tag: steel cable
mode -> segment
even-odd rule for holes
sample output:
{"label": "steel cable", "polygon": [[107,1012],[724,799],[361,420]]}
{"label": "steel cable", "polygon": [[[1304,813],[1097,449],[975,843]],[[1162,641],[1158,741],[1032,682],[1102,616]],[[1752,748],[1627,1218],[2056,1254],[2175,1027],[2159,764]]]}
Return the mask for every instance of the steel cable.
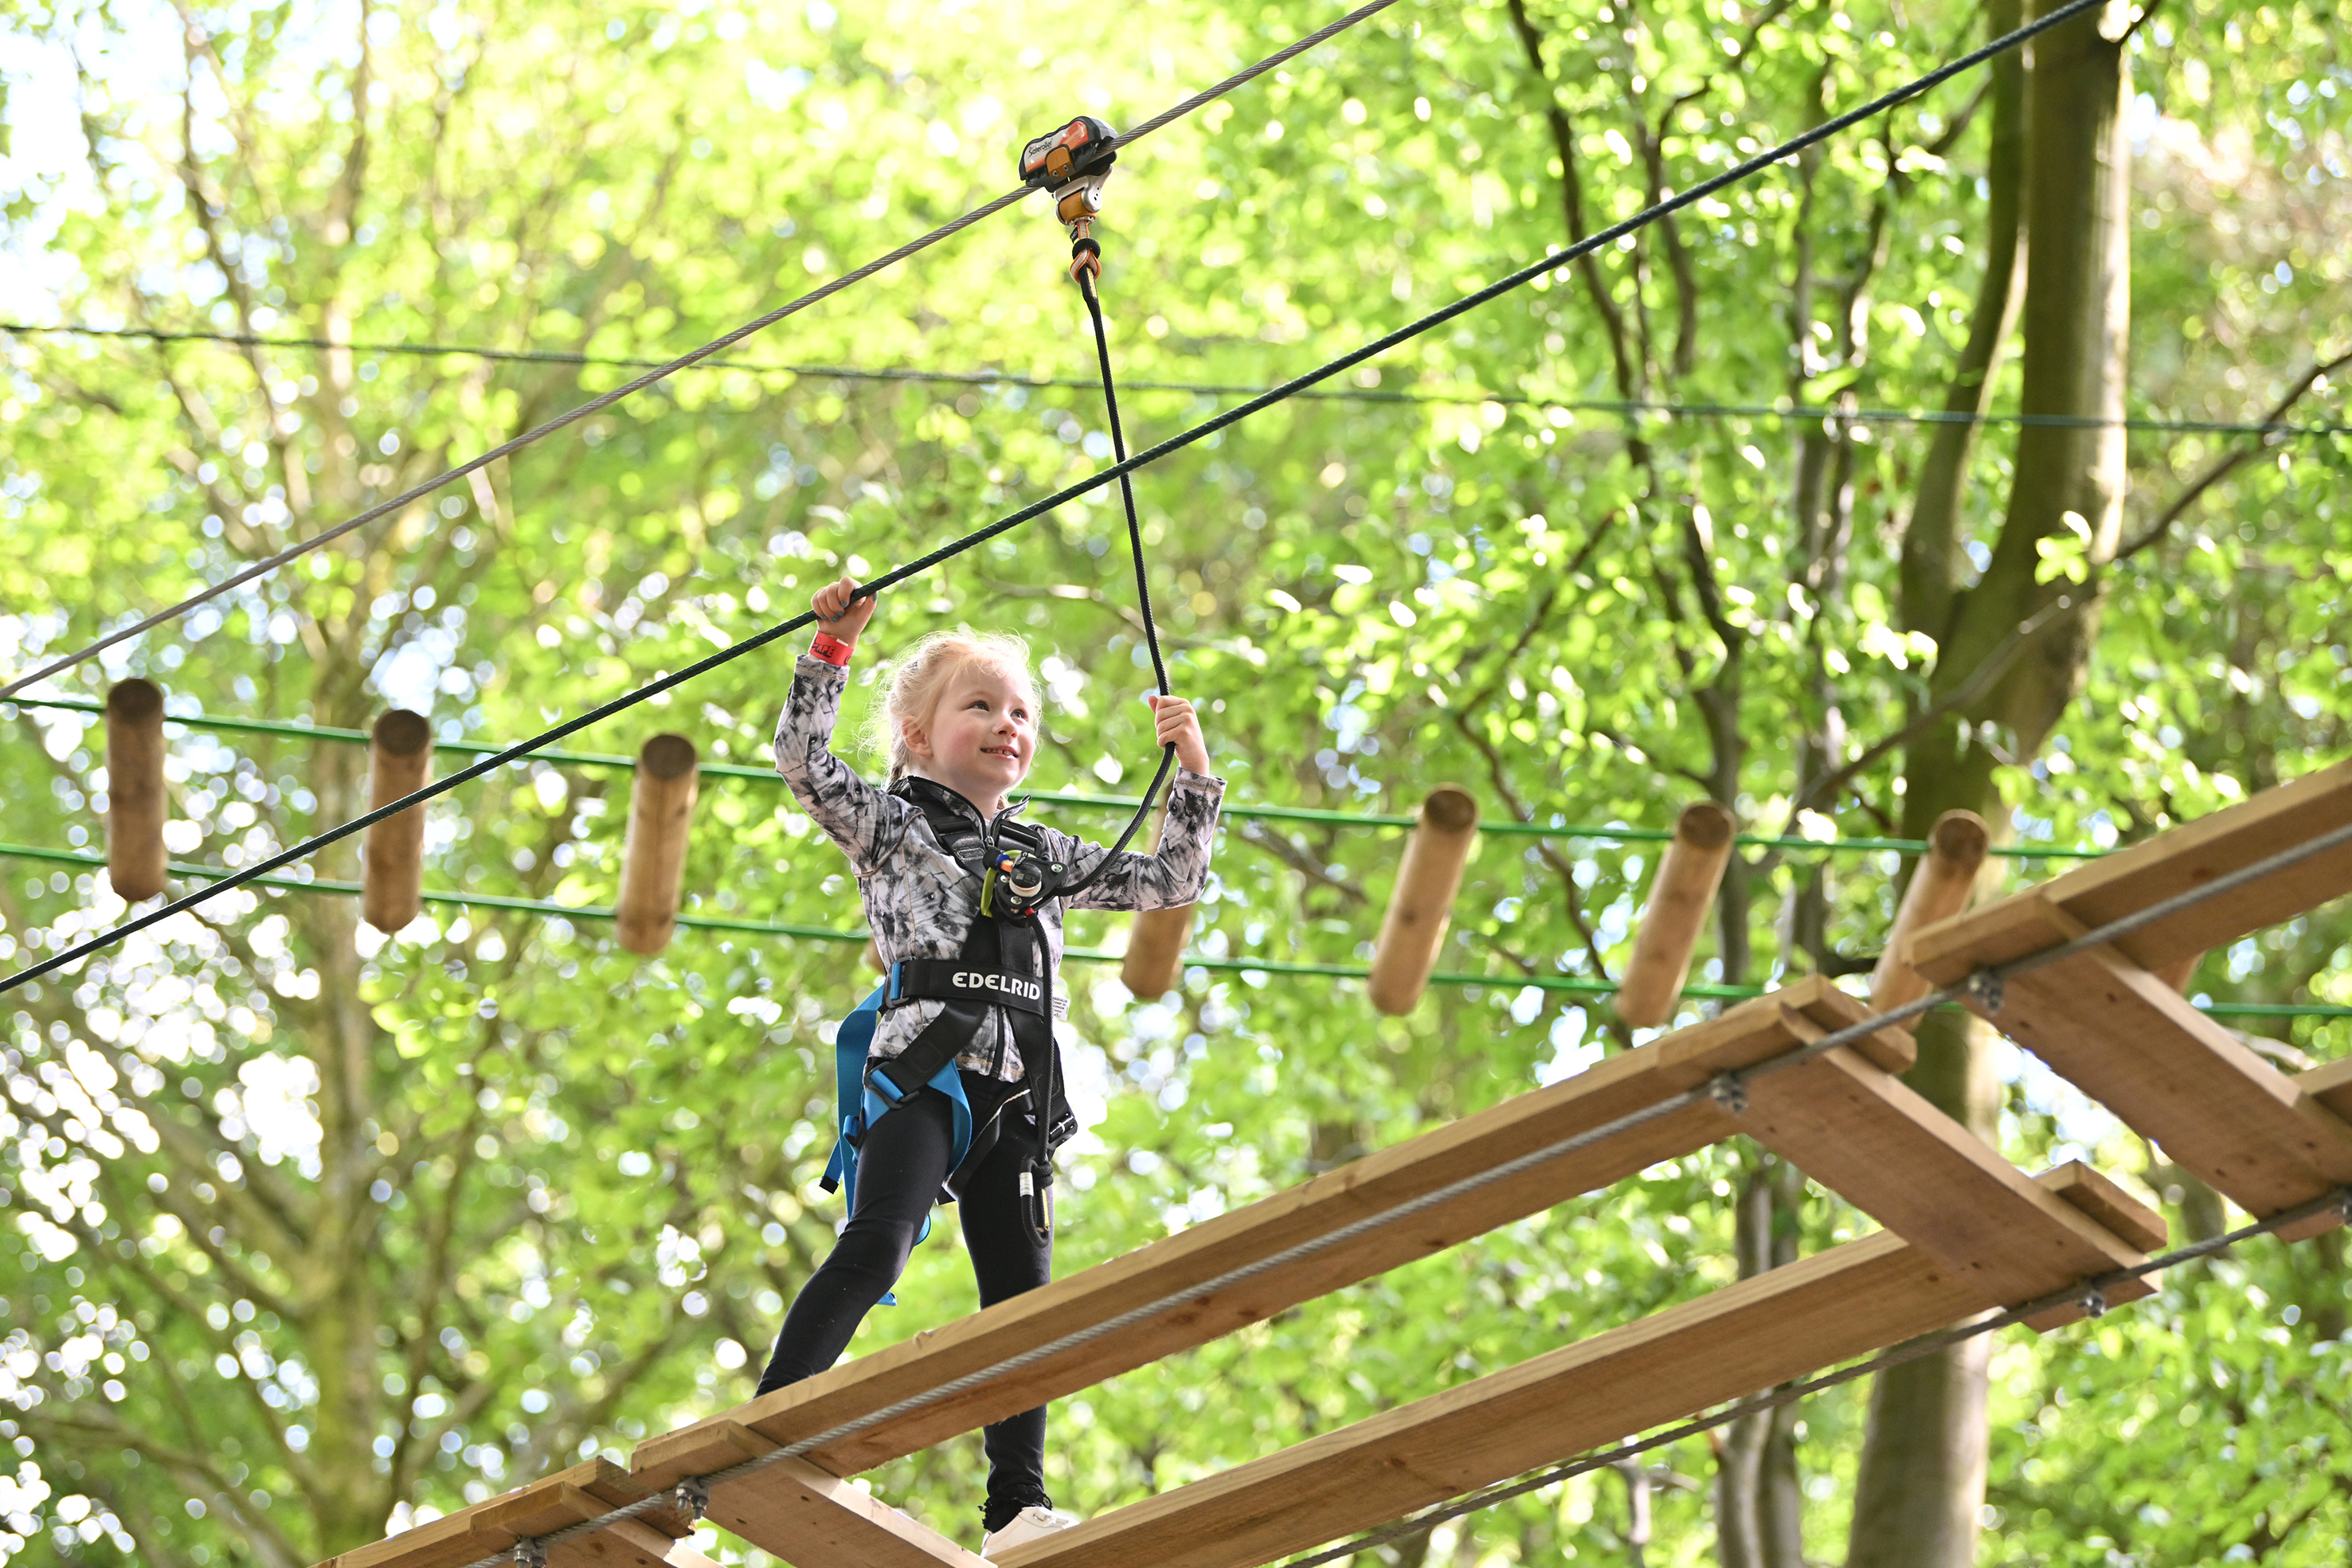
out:
{"label": "steel cable", "polygon": [[[2350,823],[2096,927],[2063,944],[1976,972],[1964,983],[1877,1014],[1735,1072],[1720,1074],[1704,1088],[1685,1090],[1353,1221],[925,1390],[698,1479],[704,1490],[737,1481],[1185,1307],[1201,1305],[1219,1293],[1378,1229],[1400,1223],[1501,1182],[1711,1100],[1736,1116],[1745,1108],[1744,1082],[1795,1066],[1963,995],[1992,998],[1988,1009],[1996,1012],[2002,982],[2113,940],[2352,842]],[[2163,1264],[2150,1261],[2084,1281],[2015,1309],[1990,1325],[1996,1328],[2101,1289],[2103,1284],[2155,1271]],[[672,1507],[667,1494],[654,1494],[537,1539],[541,1547],[596,1531],[615,1521]],[[2340,1187],[2301,1207],[2269,1217],[2256,1228],[2274,1228],[2345,1200]],[[469,1564],[467,1568],[499,1568],[503,1553]]]}
{"label": "steel cable", "polygon": [[[482,469],[671,375],[708,359],[770,326],[909,257],[1024,199],[1029,193],[1026,186],[1014,189],[688,353],[669,361],[466,462],[252,565],[183,601],[16,677],[0,688],[1,701],[138,634],[175,619],[225,593]],[[1395,0],[1374,0],[1150,119],[1121,139],[1122,146],[1138,141],[1393,4]]]}
{"label": "steel cable", "polygon": [[[1302,375],[967,534],[859,587],[856,594],[869,597],[1215,434],[1300,392],[1511,291],[1793,155],[2104,4],[2108,0],[2069,0],[2066,5],[1922,77],[1832,118],[1726,171]],[[146,913],[0,980],[0,995],[255,877],[281,868],[326,846],[674,687],[814,622],[814,613],[803,612],[515,745],[214,883]],[[1350,15],[1370,15],[1375,5]]]}
{"label": "steel cable", "polygon": [[[2116,427],[2137,433],[2260,435],[2282,441],[2352,434],[2352,424],[2339,423],[2011,413],[1872,406],[1847,408],[1782,402],[1765,403],[1566,398],[1480,387],[1391,389],[1344,387],[1301,392],[1297,398],[1392,404],[1498,404],[1572,412],[1661,416],[1671,419],[1769,419],[1784,421],[2084,429]],[[0,321],[0,334],[75,336],[173,343],[185,342],[425,357],[457,355],[500,362],[637,369],[667,363],[659,359],[557,350],[502,349],[476,345],[327,339],[229,332]],[[994,370],[956,370],[709,359],[693,368],[836,380],[1039,389],[1090,389],[1097,383],[1082,378],[1032,375]],[[1267,390],[1262,385],[1129,378],[1128,389],[1214,397],[1252,396]]]}

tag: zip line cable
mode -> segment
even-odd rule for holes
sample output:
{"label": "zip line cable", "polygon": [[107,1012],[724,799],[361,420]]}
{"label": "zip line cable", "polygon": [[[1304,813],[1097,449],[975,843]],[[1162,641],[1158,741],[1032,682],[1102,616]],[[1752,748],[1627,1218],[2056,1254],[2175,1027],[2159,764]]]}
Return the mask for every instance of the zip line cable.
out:
{"label": "zip line cable", "polygon": [[[688,353],[669,361],[466,462],[247,568],[174,605],[107,634],[82,648],[16,677],[0,688],[2,700],[145,631],[173,620],[226,592],[429,495],[682,370],[704,361],[770,326],[917,254],[1026,197],[1026,185],[1014,189]],[[1396,0],[1370,0],[1365,5],[1154,117],[1122,138],[1122,143],[1136,141],[1394,4]]]}
{"label": "zip line cable", "polygon": [[[625,1504],[465,1566],[485,1568],[529,1560],[530,1552],[600,1531],[624,1519],[679,1506],[686,1496],[752,1477],[770,1469],[1186,1307],[1382,1228],[1398,1224],[1489,1186],[1708,1101],[1736,1117],[1747,1110],[1746,1083],[1797,1066],[1951,1000],[1972,997],[1990,1012],[1999,1013],[2007,980],[2054,964],[2352,842],[2350,823],[2089,930],[2074,940],[1975,972],[1963,981],[1740,1069],[1720,1072],[1706,1084],[1682,1091],[1410,1199],[1078,1329],[740,1463]],[[2021,1319],[2053,1305],[2079,1302],[2095,1312],[2105,1311],[2105,1287],[2163,1266],[2154,1259],[2130,1269],[2101,1274],[2015,1309]],[[2352,1204],[2352,1188],[2341,1187],[2261,1223],[2276,1229],[2302,1217]]]}
{"label": "zip line cable", "polygon": [[[365,747],[372,743],[366,731],[306,724],[167,713],[163,722],[190,729]],[[1220,807],[1222,817],[1377,830],[1411,829],[1418,820],[1411,815],[1228,802]],[[1633,843],[1664,843],[1674,840],[1674,831],[1622,825],[1526,822],[1506,820],[1480,822],[1478,832],[1499,836]],[[1735,845],[1799,852],[1918,854],[1927,848],[1927,841],[1884,837],[1807,838],[1802,836],[1742,833],[1730,840]],[[1988,855],[2021,860],[2097,859],[2117,852],[2104,848],[2030,843],[1990,846]],[[1036,790],[1024,792],[1024,799],[1042,805],[1132,810],[1139,806],[1138,798],[1082,792]],[[635,772],[636,758],[544,747],[533,751],[534,759],[554,765]],[[775,787],[783,781],[772,767],[699,761],[696,773],[704,779],[746,780]],[[17,707],[103,716],[104,704],[84,698],[18,697],[6,700]],[[497,755],[500,745],[436,739],[435,751],[474,758]]]}
{"label": "zip line cable", "polygon": [[1605,1448],[1524,1478],[1469,1494],[1340,1545],[1288,1560],[1282,1568],[1318,1568],[1591,1471],[1613,1467],[1640,1455],[1921,1358],[2065,1305],[2084,1305],[2087,1317],[2105,1314],[2088,1310],[2093,1291],[2103,1304],[2106,1288],[2205,1258],[2243,1242],[2334,1210],[2352,1223],[2352,1187],[2340,1187],[2319,1197],[2224,1234],[2179,1249],[2099,1278],[2086,1287],[2054,1293],[2032,1302],[1920,1337],[1861,1362],[1729,1404],[1712,1415],[1694,1418],[1646,1437]]}
{"label": "zip line cable", "polygon": [[[1912,81],[1817,125],[1713,177],[1651,206],[1302,375],[974,530],[856,589],[852,598],[873,596],[1285,400],[1297,392],[1388,350],[1763,170],[2106,3],[2103,0],[2068,0],[2067,4]],[[273,872],[384,820],[816,622],[807,611],[612,700],[256,863],[224,881],[184,895],[0,979],[0,995],[83,957],[254,877]],[[1365,16],[1394,0],[1376,0],[1350,16]]]}
{"label": "zip line cable", "polygon": [[[539,915],[551,920],[599,922],[615,917],[614,908],[507,895],[426,888],[419,894],[423,903],[448,907]],[[1615,983],[1587,976],[1433,971],[1431,984],[1505,991],[1527,989],[1590,997],[1614,996]],[[1371,975],[1368,965],[1187,953],[1181,966],[1212,972],[1361,980]],[[694,930],[863,945],[871,932],[683,911],[673,916],[677,925]],[[2221,1000],[2191,1004],[2215,1018],[2352,1019],[2352,1005]],[[94,869],[107,864],[104,854],[0,842],[0,857]],[[270,890],[358,896],[362,884],[336,880],[262,876],[245,885]],[[1677,994],[1686,1000],[1744,1000],[1769,993],[1768,987],[1692,981]],[[231,874],[231,868],[176,862],[167,863],[168,875],[184,879],[220,880]],[[1125,954],[1104,948],[1068,946],[1063,956],[1072,962],[1123,963]]]}
{"label": "zip line cable", "polygon": [[[2352,434],[2352,423],[1987,413],[1874,406],[1850,409],[1789,402],[1757,403],[1565,398],[1478,388],[1339,388],[1301,391],[1299,400],[1415,405],[1465,405],[1486,402],[1580,413],[1650,414],[1685,419],[1754,418],[1871,423],[1955,424],[2028,428],[2120,428],[2139,433],[2260,435],[2282,441]],[[470,345],[363,341],[243,333],[0,322],[0,333],[204,343],[423,357],[467,356],[493,361],[636,369],[669,362],[651,358],[549,350],[509,350]],[[953,371],[907,367],[870,367],[710,358],[690,368],[849,381],[1045,389],[1091,389],[1096,383],[1084,378],[1043,376],[992,370]],[[1129,390],[1219,397],[1256,395],[1264,385],[1129,378]]]}

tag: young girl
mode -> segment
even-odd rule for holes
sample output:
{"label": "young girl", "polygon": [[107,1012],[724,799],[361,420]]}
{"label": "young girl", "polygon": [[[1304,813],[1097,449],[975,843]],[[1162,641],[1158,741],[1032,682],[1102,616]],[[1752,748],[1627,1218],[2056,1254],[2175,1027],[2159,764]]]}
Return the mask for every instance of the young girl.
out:
{"label": "young girl", "polygon": [[[1119,853],[1019,820],[1004,798],[1030,771],[1041,713],[1023,643],[1010,636],[938,633],[921,640],[894,673],[875,728],[888,747],[890,787],[875,789],[828,747],[854,645],[876,608],[846,577],[816,593],[814,609],[826,626],[800,660],[775,739],[776,766],[809,815],[849,856],[888,986],[869,1048],[867,1086],[891,1109],[871,1120],[856,1149],[852,1213],[832,1252],[793,1301],[757,1393],[764,1394],[832,1367],[866,1312],[892,1289],[942,1188],[957,1199],[983,1308],[1047,1282],[1052,1242],[1044,1194],[1053,1149],[1077,1130],[1061,1092],[1052,1027],[1064,906],[1136,910],[1181,905],[1197,898],[1207,871],[1221,795],[1192,705],[1177,697],[1151,697],[1160,743],[1175,746],[1177,761],[1157,853]],[[1044,1484],[1044,1407],[985,1428],[989,1473],[983,1557],[1077,1522],[1054,1508]]]}

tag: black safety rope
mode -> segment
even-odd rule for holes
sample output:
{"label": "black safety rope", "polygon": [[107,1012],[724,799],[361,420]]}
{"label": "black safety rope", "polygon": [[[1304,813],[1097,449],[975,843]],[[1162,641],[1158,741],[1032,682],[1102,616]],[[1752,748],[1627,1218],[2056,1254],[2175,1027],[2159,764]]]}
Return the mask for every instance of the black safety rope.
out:
{"label": "black safety rope", "polygon": [[[1171,695],[1171,686],[1157,636],[1140,531],[1129,472],[1118,473],[1146,644],[1160,696]],[[1076,277],[1092,322],[1115,459],[1124,465],[1127,455],[1104,320],[1091,267],[1078,267]],[[1104,875],[1140,828],[1174,762],[1175,747],[1171,742],[1163,747],[1155,777],[1143,792],[1136,811],[1114,843],[1091,871],[1063,890],[1063,897],[1074,896]]]}
{"label": "black safety rope", "polygon": [[[1925,75],[1822,122],[1732,167],[1331,361],[858,586],[852,597],[870,597],[1247,418],[1588,255],[1906,101],[2049,30],[2106,5],[2107,0],[2068,0],[2067,4]],[[811,611],[789,619],[326,831],[256,862],[217,882],[110,928],[0,979],[0,995],[254,879],[289,865],[369,827],[814,623]]]}

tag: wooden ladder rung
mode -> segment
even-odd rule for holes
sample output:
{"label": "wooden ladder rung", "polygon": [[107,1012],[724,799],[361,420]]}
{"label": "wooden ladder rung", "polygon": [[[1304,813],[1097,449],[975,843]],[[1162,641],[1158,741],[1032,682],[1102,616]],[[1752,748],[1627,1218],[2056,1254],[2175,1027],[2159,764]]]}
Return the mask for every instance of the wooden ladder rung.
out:
{"label": "wooden ladder rung", "polygon": [[[2131,914],[2352,822],[2352,763],[2345,761],[2151,838],[2126,850],[2090,862],[2034,889],[1948,920],[1913,936],[1906,957],[1912,967],[1948,985],[1979,967],[2005,962],[2049,945],[2040,908],[2054,905],[2086,929]],[[2352,890],[2352,844],[2347,844],[2130,934],[2114,944],[2118,952],[2142,967],[2158,970],[2305,912]]]}
{"label": "wooden ladder rung", "polygon": [[[2140,1262],[2145,1253],[2038,1184],[1894,1075],[1911,1063],[1912,1037],[1891,1029],[1853,1047],[1837,1049],[1798,1066],[1745,1080],[1747,1108],[1738,1124],[1744,1132],[1934,1258],[1978,1281],[1989,1298],[2015,1303],[2061,1290],[2082,1279]],[[1869,1016],[1867,1003],[1828,990],[1805,1009],[1782,1006],[1787,1044],[1809,1043]],[[1752,1040],[1706,1050],[1670,1047],[1668,1054],[1711,1072],[1744,1068],[1769,1052]],[[2109,1293],[2116,1302],[2149,1294],[2153,1287],[2134,1281]]]}
{"label": "wooden ladder rung", "polygon": [[[1226,1471],[997,1556],[999,1568],[1247,1568],[1390,1521],[1439,1501],[1954,1322],[1998,1302],[1975,1281],[1883,1231]],[[2075,1168],[2042,1178],[2053,1191],[2095,1192],[2100,1201],[2137,1207],[2095,1176]]]}
{"label": "wooden ladder rung", "polygon": [[[2352,1177],[2352,1124],[2189,1002],[2164,980],[2114,949],[2099,948],[2010,979],[1993,1022],[2184,1166],[2250,1213],[2262,1218],[2302,1203]],[[2052,904],[2026,903],[2010,928],[2032,936],[2032,948],[2049,947],[2083,933],[2082,920]],[[2284,1232],[2294,1239],[2329,1227],[2322,1218]],[[1964,974],[1969,964],[1964,956],[1948,961]],[[1946,981],[1952,968],[1930,975]]]}
{"label": "wooden ladder rung", "polygon": [[[1127,1255],[749,1403],[703,1423],[640,1443],[632,1458],[635,1479],[651,1488],[721,1469],[742,1458],[730,1430],[782,1445],[826,1430],[1373,1215],[1705,1082],[1709,1071],[1688,1058],[1793,1044],[1780,1008],[1814,1009],[1839,993],[1816,977],[1605,1061],[1591,1071],[1504,1103]],[[1262,1275],[1202,1303],[1183,1306],[806,1455],[824,1473],[852,1475],[1232,1332],[1294,1305],[1376,1275],[1715,1142],[1739,1129],[1735,1120],[1706,1101]]]}

